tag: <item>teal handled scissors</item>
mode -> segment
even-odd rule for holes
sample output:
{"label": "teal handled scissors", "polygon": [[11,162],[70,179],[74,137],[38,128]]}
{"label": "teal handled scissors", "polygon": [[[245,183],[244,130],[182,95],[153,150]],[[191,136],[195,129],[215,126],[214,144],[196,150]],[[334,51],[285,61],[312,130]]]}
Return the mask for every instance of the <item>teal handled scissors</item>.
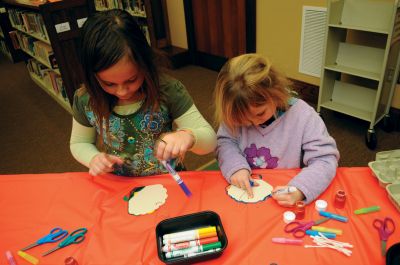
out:
{"label": "teal handled scissors", "polygon": [[394,233],[395,229],[395,224],[394,222],[391,218],[387,217],[382,220],[380,219],[375,219],[373,222],[373,226],[378,230],[380,239],[381,241],[381,252],[382,256],[385,256],[386,252],[386,244],[388,239],[390,235]]}
{"label": "teal handled scissors", "polygon": [[56,227],[51,230],[49,234],[39,239],[39,240],[32,244],[20,250],[24,251],[32,248],[38,245],[44,244],[47,243],[52,243],[60,240],[64,238],[68,233],[67,231],[62,229],[58,227]]}
{"label": "teal handled scissors", "polygon": [[58,245],[58,246],[44,253],[42,256],[45,256],[59,249],[67,246],[71,244],[76,244],[80,243],[85,239],[85,235],[87,231],[87,229],[85,228],[79,228],[71,233],[70,235],[61,242]]}

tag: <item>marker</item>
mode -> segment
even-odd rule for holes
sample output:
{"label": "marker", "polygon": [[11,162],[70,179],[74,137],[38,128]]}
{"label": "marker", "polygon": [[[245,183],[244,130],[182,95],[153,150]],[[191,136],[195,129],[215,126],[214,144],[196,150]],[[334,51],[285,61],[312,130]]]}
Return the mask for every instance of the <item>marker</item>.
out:
{"label": "marker", "polygon": [[161,161],[161,162],[165,168],[166,168],[169,173],[173,178],[179,185],[186,195],[188,197],[190,197],[192,194],[188,188],[180,177],[177,173],[172,167],[169,162],[165,161]]}
{"label": "marker", "polygon": [[196,240],[188,241],[172,244],[170,244],[163,246],[162,251],[165,252],[169,252],[177,250],[191,247],[208,244],[216,242],[218,242],[218,237],[216,236],[214,237],[203,238]]}
{"label": "marker", "polygon": [[323,232],[327,232],[334,233],[338,235],[342,235],[343,231],[339,229],[329,228],[321,226],[312,226],[311,229],[315,231]]}
{"label": "marker", "polygon": [[282,244],[300,245],[304,244],[303,243],[303,240],[299,239],[284,238],[280,237],[274,237],[276,238],[272,238],[272,242]]}
{"label": "marker", "polygon": [[335,233],[323,232],[312,230],[306,230],[306,234],[312,236],[316,236],[321,234],[325,236],[327,238],[332,239],[336,238],[336,234]]}
{"label": "marker", "polygon": [[194,236],[206,233],[215,232],[216,232],[216,227],[214,226],[207,226],[209,227],[204,227],[196,229],[178,232],[166,234],[163,235],[163,239],[168,239],[186,236]]}
{"label": "marker", "polygon": [[254,185],[254,181],[251,179],[249,179],[250,185],[252,188]]}
{"label": "marker", "polygon": [[205,238],[218,236],[215,230],[214,232],[204,233],[197,235],[191,235],[179,237],[167,239],[163,239],[163,243],[164,245],[169,244],[179,243],[182,242],[195,240]]}
{"label": "marker", "polygon": [[7,251],[6,250],[5,255],[7,259],[9,264],[12,265],[17,265],[15,260],[11,252],[12,251]]}
{"label": "marker", "polygon": [[37,265],[39,262],[39,260],[35,257],[31,255],[30,255],[27,253],[19,250],[17,253],[18,255],[27,261],[35,265]]}
{"label": "marker", "polygon": [[319,214],[322,216],[337,220],[343,222],[347,222],[348,220],[348,218],[344,216],[339,215],[332,213],[323,211],[319,211]]}
{"label": "marker", "polygon": [[211,249],[206,251],[195,253],[190,253],[183,256],[185,257],[192,257],[202,255],[207,253],[211,253],[220,251],[222,249],[220,248],[214,248],[216,249]]}
{"label": "marker", "polygon": [[370,206],[372,207],[362,208],[358,209],[353,212],[358,215],[359,214],[364,214],[378,211],[380,210],[380,206]]}
{"label": "marker", "polygon": [[207,251],[212,249],[221,248],[221,242],[214,242],[216,243],[207,244],[184,249],[174,251],[165,253],[167,259],[168,258],[172,258],[186,255],[192,253],[197,253]]}
{"label": "marker", "polygon": [[292,186],[288,186],[287,188],[279,189],[271,193],[276,194],[288,194],[296,191],[297,189],[296,187]]}

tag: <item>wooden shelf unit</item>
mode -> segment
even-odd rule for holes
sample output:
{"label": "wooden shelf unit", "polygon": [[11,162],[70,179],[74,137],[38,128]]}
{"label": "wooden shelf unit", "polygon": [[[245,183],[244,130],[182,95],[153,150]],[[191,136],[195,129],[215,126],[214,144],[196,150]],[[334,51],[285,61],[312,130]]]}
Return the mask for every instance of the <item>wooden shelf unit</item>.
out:
{"label": "wooden shelf unit", "polygon": [[7,13],[5,8],[1,6],[1,2],[0,4],[0,52],[7,56],[10,60],[14,63],[21,61],[25,58],[23,53],[19,50],[14,48],[12,41],[9,35],[9,32],[13,30]]}
{"label": "wooden shelf unit", "polygon": [[[29,57],[39,62],[48,69],[43,72],[52,71],[61,76],[64,91],[55,88],[53,83],[53,88],[40,77],[34,73],[30,72],[33,81],[55,99],[63,108],[72,113],[71,105],[73,101],[73,96],[76,89],[82,84],[83,76],[83,72],[79,63],[78,54],[79,45],[78,41],[81,27],[89,14],[95,11],[92,0],[44,1],[14,0],[1,0],[1,2],[9,12],[14,14],[9,16],[17,35],[26,42],[20,47]],[[32,51],[38,51],[30,45],[37,42],[46,43],[50,45],[55,59],[55,64],[53,58],[47,60]],[[13,16],[20,16],[23,22],[20,26],[12,21],[17,19]],[[31,25],[35,25],[33,31],[25,29],[22,25]],[[60,82],[55,83],[61,86]],[[27,14],[26,16],[19,14]]]}

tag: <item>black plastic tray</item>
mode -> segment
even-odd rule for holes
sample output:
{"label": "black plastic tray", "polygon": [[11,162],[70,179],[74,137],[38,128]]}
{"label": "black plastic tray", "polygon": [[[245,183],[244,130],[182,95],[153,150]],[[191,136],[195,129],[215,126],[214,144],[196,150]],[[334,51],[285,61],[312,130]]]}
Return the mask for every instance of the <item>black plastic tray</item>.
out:
{"label": "black plastic tray", "polygon": [[[167,264],[190,264],[207,260],[216,258],[221,256],[228,244],[228,240],[224,231],[220,218],[217,213],[210,211],[201,212],[185,215],[163,220],[157,225],[156,230],[157,249],[159,258],[161,261]],[[163,241],[163,235],[171,233],[183,231],[188,230],[196,229],[205,226],[215,226],[217,231],[218,238],[221,243],[221,250],[217,252],[206,253],[192,257],[178,257],[167,259],[164,252],[162,251]]]}

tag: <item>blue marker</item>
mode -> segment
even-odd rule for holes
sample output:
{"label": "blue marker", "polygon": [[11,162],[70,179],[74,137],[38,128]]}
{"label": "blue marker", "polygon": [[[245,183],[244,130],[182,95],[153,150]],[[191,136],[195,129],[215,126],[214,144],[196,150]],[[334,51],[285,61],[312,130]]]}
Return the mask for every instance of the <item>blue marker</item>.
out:
{"label": "blue marker", "polygon": [[249,179],[250,185],[252,188],[254,185],[254,181],[251,179]]}
{"label": "blue marker", "polygon": [[177,173],[172,167],[169,162],[165,161],[161,161],[161,162],[166,169],[167,169],[169,173],[173,178],[179,185],[186,195],[188,197],[190,197],[192,194],[188,188],[180,177]]}
{"label": "blue marker", "polygon": [[344,216],[339,215],[332,213],[323,211],[319,211],[319,214],[322,216],[337,220],[343,222],[347,222],[348,220],[348,218]]}

